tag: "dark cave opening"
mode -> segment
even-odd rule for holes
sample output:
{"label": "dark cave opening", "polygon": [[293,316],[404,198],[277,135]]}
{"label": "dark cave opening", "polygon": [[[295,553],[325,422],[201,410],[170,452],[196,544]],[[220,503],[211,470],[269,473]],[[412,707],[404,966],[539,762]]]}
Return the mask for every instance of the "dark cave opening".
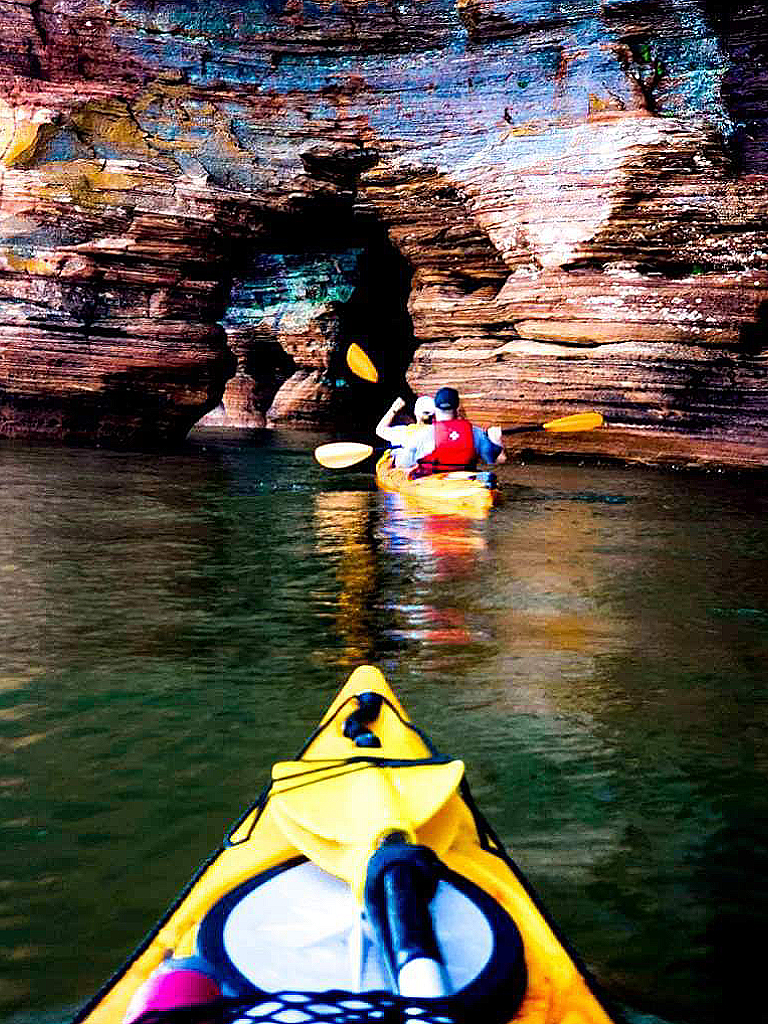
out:
{"label": "dark cave opening", "polygon": [[[238,372],[253,380],[253,403],[265,415],[283,384],[302,368],[311,373],[312,357],[327,362],[315,408],[302,409],[293,424],[328,428],[340,423],[371,433],[381,413],[398,393],[410,404],[415,397],[404,379],[416,345],[407,306],[411,288],[412,268],[390,240],[384,224],[369,214],[355,212],[350,205],[313,203],[294,213],[268,214],[261,221],[254,240],[243,237],[232,242],[230,298],[223,322],[238,362]],[[346,365],[346,350],[353,341],[365,350],[380,373],[377,385],[357,378]],[[291,324],[305,316],[304,330]]]}
{"label": "dark cave opening", "polygon": [[723,101],[733,124],[733,129],[728,139],[728,148],[737,172],[747,174],[768,174],[768,3],[740,3],[724,4],[719,0],[701,0],[704,14],[718,37],[722,48],[728,58],[729,66],[724,76],[721,87]]}
{"label": "dark cave opening", "polygon": [[341,318],[342,343],[334,354],[332,370],[338,366],[343,377],[354,385],[353,393],[364,398],[367,416],[373,385],[364,382],[361,390],[359,382],[346,366],[346,349],[349,343],[356,342],[366,351],[379,373],[378,389],[385,407],[399,393],[408,403],[416,397],[405,381],[405,373],[412,360],[416,345],[411,318],[407,307],[411,291],[412,267],[391,242],[383,225],[372,217],[361,215],[354,219],[355,237],[362,243],[357,286],[349,301],[343,308]]}

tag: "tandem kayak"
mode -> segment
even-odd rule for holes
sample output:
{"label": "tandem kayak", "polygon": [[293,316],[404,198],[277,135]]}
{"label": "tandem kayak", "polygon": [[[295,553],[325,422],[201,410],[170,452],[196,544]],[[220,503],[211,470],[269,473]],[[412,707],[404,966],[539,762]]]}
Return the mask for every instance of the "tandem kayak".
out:
{"label": "tandem kayak", "polygon": [[270,784],[134,955],[74,1019],[89,1024],[148,1021],[247,1022],[424,1022],[428,1024],[608,1024],[615,1019],[546,917],[532,891],[475,806],[465,780],[463,762],[439,754],[424,733],[412,724],[378,668],[364,665],[354,671],[296,760],[275,764]]}
{"label": "tandem kayak", "polygon": [[385,491],[398,493],[403,496],[405,502],[425,511],[463,514],[478,517],[484,517],[498,501],[500,493],[497,486],[495,474],[491,472],[473,471],[441,472],[409,480],[407,470],[396,468],[390,451],[381,456],[376,465],[376,479],[378,487]]}

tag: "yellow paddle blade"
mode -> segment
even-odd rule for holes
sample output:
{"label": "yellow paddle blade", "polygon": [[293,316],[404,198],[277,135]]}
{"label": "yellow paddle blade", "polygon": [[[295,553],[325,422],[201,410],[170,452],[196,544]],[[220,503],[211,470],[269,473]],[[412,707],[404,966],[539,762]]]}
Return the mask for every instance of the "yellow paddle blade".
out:
{"label": "yellow paddle blade", "polygon": [[346,359],[348,367],[358,376],[372,383],[378,382],[378,372],[368,356],[362,348],[355,343],[352,343],[347,350]]}
{"label": "yellow paddle blade", "polygon": [[562,417],[543,423],[543,429],[555,432],[570,432],[587,431],[600,427],[604,422],[604,418],[600,413],[594,412],[589,412]]}
{"label": "yellow paddle blade", "polygon": [[321,465],[327,468],[344,468],[362,461],[373,453],[373,448],[366,444],[351,442],[336,442],[322,445],[315,449],[314,456]]}

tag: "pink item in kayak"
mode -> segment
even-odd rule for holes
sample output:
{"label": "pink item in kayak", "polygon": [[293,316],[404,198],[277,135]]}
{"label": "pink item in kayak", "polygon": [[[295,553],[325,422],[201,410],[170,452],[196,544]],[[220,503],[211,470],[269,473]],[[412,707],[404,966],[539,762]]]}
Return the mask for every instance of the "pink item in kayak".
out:
{"label": "pink item in kayak", "polygon": [[186,968],[161,971],[151,976],[137,992],[128,1009],[123,1024],[130,1024],[146,1012],[153,1011],[187,1008],[213,1002],[220,998],[221,990],[213,979],[199,971]]}

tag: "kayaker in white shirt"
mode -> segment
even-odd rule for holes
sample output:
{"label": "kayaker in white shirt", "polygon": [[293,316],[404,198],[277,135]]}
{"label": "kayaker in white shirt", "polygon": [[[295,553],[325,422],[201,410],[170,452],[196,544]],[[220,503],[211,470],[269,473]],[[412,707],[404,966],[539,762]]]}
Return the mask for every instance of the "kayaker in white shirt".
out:
{"label": "kayaker in white shirt", "polygon": [[417,440],[422,429],[432,424],[435,414],[435,405],[433,399],[429,396],[422,396],[416,399],[414,407],[415,423],[392,425],[393,421],[397,415],[405,406],[405,401],[399,397],[393,402],[376,427],[376,434],[394,447],[412,446]]}

